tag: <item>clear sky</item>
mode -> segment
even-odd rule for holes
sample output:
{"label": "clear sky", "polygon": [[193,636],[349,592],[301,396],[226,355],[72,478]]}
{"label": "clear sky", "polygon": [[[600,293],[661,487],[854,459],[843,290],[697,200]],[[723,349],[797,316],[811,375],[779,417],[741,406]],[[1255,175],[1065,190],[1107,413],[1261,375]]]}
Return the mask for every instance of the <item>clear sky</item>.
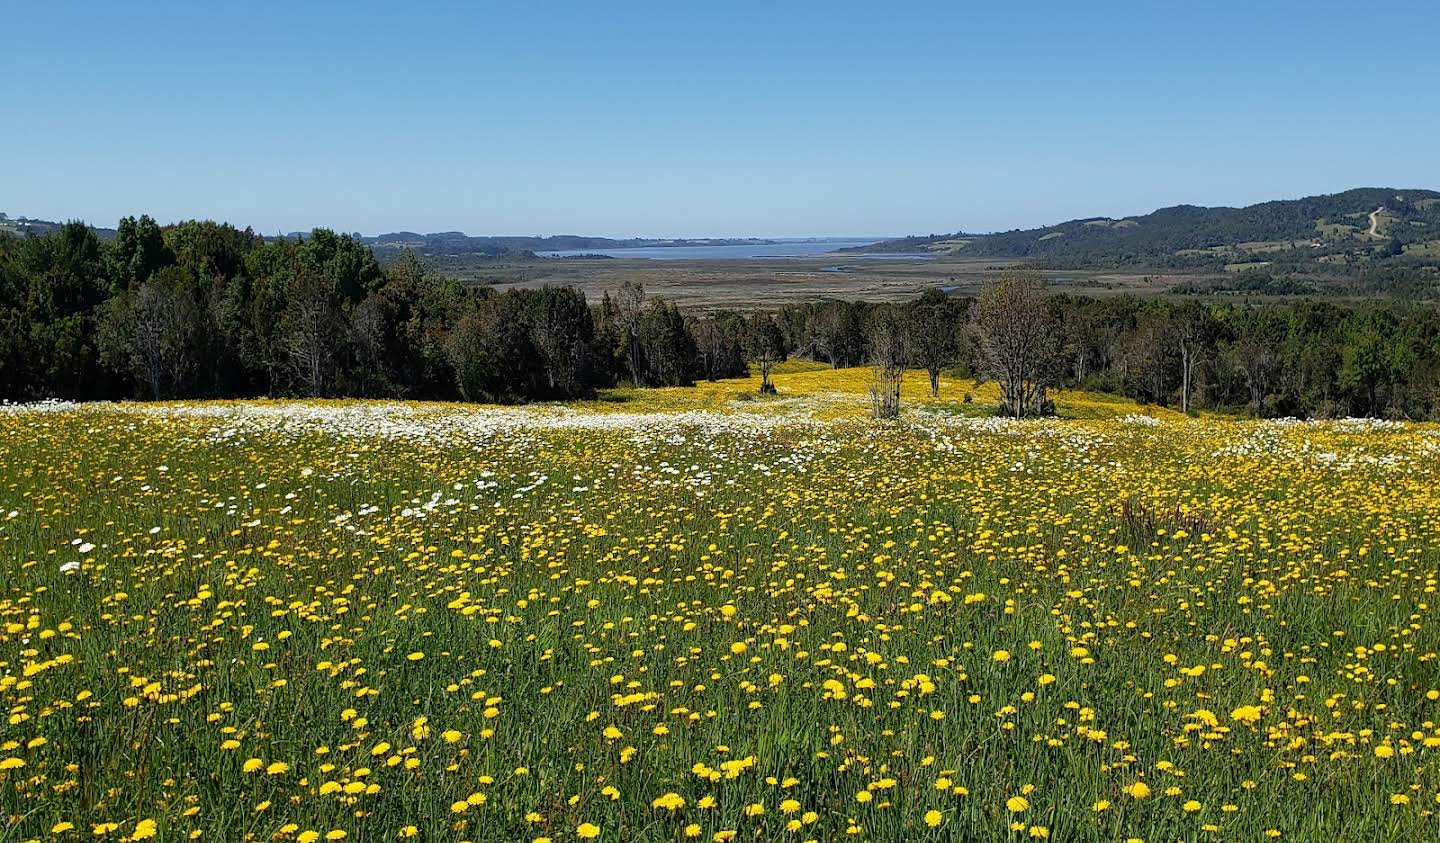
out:
{"label": "clear sky", "polygon": [[1440,187],[1440,2],[1418,2],[1150,2],[720,3],[572,3],[66,2],[20,2],[0,16],[0,210],[47,219],[79,218],[111,227],[122,214],[149,212],[163,223],[191,217],[221,219],[269,233],[326,225],[343,231],[462,230],[472,234],[576,233],[619,236],[859,235],[1001,230],[1094,215],[1120,216],[1178,203],[1234,205],[1367,186]]}

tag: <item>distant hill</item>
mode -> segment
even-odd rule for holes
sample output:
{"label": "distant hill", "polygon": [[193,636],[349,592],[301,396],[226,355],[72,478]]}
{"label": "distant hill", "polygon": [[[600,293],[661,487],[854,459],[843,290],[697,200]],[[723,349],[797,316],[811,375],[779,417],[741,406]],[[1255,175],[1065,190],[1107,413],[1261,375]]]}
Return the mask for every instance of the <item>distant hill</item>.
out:
{"label": "distant hill", "polygon": [[878,252],[927,252],[1023,260],[1041,265],[1072,268],[1137,267],[1244,269],[1274,265],[1278,268],[1340,269],[1386,262],[1393,264],[1440,265],[1440,192],[1420,189],[1360,188],[1335,194],[1266,202],[1241,208],[1182,205],[1161,209],[1142,216],[1078,219],[1043,228],[986,234],[961,233],[900,238],[849,251]]}
{"label": "distant hill", "polygon": [[732,239],[722,238],[676,239],[641,238],[618,239],[576,235],[530,236],[470,236],[457,231],[424,234],[402,231],[361,238],[363,242],[371,246],[382,260],[390,253],[406,248],[426,257],[473,255],[496,257],[532,257],[538,252],[694,246],[741,245],[769,245],[775,241],[760,239]]}
{"label": "distant hill", "polygon": [[[697,246],[743,245],[772,245],[777,241],[755,238],[635,238],[621,239],[576,235],[528,236],[471,236],[459,231],[424,233],[401,231],[369,236],[353,234],[356,239],[371,247],[380,259],[394,258],[402,249],[409,248],[420,256],[437,258],[463,256],[518,258],[534,258],[537,252]],[[63,223],[11,215],[0,211],[0,233],[45,235],[59,229]],[[114,236],[116,230],[96,227],[95,231],[103,240]],[[299,231],[283,235],[293,239],[307,238],[311,232]]]}
{"label": "distant hill", "polygon": [[[0,212],[0,233],[18,235],[22,236],[32,234],[38,236],[48,234],[60,229],[64,223],[46,220],[32,219],[22,216],[11,216],[4,212]],[[116,230],[104,228],[95,228],[97,235],[103,240],[114,236]]]}

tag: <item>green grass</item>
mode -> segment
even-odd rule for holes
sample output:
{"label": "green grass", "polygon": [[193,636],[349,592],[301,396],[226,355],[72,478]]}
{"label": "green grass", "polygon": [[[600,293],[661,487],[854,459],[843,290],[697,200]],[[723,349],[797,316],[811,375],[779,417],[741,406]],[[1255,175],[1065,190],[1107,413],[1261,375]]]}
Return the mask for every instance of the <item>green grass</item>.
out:
{"label": "green grass", "polygon": [[[161,840],[295,840],[339,830],[351,839],[518,840],[573,840],[587,822],[607,841],[695,839],[780,840],[1267,840],[1418,840],[1435,834],[1439,703],[1433,611],[1440,512],[1434,427],[1125,419],[1124,402],[1075,394],[1067,400],[1104,418],[1019,424],[943,418],[936,404],[881,426],[784,392],[827,382],[849,403],[857,373],[790,365],[777,380],[783,394],[754,414],[731,409],[723,396],[692,414],[668,391],[571,411],[349,402],[217,404],[0,412],[0,695],[8,711],[0,756],[24,762],[0,773],[6,839],[55,839],[121,840],[150,818]],[[1142,801],[1126,794],[1139,781],[1154,791]],[[651,807],[673,793],[683,808]]]}

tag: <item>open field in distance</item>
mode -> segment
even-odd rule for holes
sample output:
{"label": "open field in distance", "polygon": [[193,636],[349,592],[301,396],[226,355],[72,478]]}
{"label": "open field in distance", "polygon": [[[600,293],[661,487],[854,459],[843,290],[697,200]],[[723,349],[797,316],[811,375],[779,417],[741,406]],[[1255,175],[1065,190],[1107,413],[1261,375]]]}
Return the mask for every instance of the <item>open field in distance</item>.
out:
{"label": "open field in distance", "polygon": [[[665,297],[685,307],[697,309],[770,307],[825,298],[872,301],[908,301],[928,289],[946,288],[963,295],[974,295],[1012,261],[954,257],[879,260],[848,255],[827,255],[818,257],[696,261],[671,260],[577,259],[504,262],[473,261],[469,266],[440,264],[440,271],[471,283],[494,283],[499,290],[512,286],[574,285],[592,302],[629,280],[643,284],[648,294]],[[1048,271],[1053,290],[1093,295],[1136,294],[1162,294],[1179,285],[1213,276],[1195,274],[1085,271]]]}

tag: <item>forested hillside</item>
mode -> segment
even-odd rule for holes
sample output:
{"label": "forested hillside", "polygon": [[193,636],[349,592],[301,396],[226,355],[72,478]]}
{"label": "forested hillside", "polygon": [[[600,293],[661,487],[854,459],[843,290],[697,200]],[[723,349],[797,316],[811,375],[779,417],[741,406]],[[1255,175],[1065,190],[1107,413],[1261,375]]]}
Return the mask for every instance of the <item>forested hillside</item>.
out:
{"label": "forested hillside", "polygon": [[921,251],[1019,259],[1055,268],[1132,267],[1219,269],[1238,270],[1268,268],[1270,272],[1359,273],[1384,268],[1397,275],[1406,270],[1440,267],[1440,192],[1419,189],[1363,188],[1336,194],[1267,202],[1242,208],[1181,206],[1164,208],[1142,216],[1079,219],[1043,228],[979,235],[962,233],[903,238],[864,248],[868,251],[908,252]]}

